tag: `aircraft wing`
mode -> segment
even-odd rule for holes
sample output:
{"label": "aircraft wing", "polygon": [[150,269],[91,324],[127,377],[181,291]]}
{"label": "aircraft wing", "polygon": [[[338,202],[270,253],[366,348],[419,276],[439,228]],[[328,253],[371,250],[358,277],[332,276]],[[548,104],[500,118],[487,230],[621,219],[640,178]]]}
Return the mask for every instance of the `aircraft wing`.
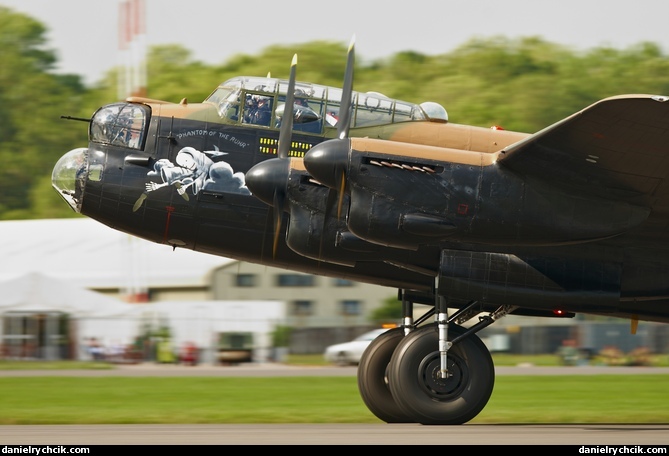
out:
{"label": "aircraft wing", "polygon": [[664,196],[665,204],[669,204],[669,187],[667,180],[669,171],[669,97],[646,95],[624,95],[604,99],[506,148],[499,153],[498,163],[533,181],[542,181],[570,192],[583,190],[589,196],[596,196],[649,206],[657,204],[650,198]]}

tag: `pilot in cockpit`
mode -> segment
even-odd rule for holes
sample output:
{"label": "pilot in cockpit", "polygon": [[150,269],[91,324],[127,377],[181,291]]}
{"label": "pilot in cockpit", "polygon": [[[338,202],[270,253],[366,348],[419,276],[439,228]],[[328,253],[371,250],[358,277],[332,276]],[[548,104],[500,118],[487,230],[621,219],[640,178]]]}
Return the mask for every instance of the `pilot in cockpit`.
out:
{"label": "pilot in cockpit", "polygon": [[309,106],[306,98],[307,94],[301,89],[297,89],[295,92],[294,107],[294,123],[298,124],[307,121],[312,121],[313,119],[308,120],[304,119],[304,114],[308,112],[313,112]]}
{"label": "pilot in cockpit", "polygon": [[246,99],[244,113],[244,123],[250,123],[256,125],[269,126],[271,118],[271,109],[272,99],[271,97],[254,94],[247,94]]}
{"label": "pilot in cockpit", "polygon": [[[320,115],[311,106],[308,101],[309,93],[299,88],[295,90],[295,96],[293,102],[293,130],[315,133],[319,133],[321,129]],[[281,103],[276,110],[276,123],[275,127],[279,128],[284,114],[285,104]]]}

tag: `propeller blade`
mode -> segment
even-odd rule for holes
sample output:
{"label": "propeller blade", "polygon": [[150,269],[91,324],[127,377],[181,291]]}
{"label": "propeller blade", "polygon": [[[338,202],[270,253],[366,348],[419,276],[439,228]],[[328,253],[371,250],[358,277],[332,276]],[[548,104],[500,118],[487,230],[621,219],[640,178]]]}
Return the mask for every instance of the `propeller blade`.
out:
{"label": "propeller blade", "polygon": [[283,192],[277,191],[274,195],[273,207],[274,223],[273,244],[272,253],[274,258],[276,258],[276,254],[281,227],[282,218],[283,214],[283,208],[285,200],[285,196]]}
{"label": "propeller blade", "polygon": [[273,251],[273,258],[275,258],[278,245],[284,208],[285,197],[288,175],[289,162],[288,159],[292,137],[293,117],[293,110],[296,76],[297,54],[294,54],[291,64],[288,87],[286,97],[279,135],[277,150],[278,158],[283,161],[282,166],[285,170],[285,178],[282,187],[277,184],[274,194],[273,202],[274,220]]}
{"label": "propeller blade", "polygon": [[350,128],[352,105],[352,91],[354,74],[355,52],[354,48],[355,40],[355,34],[351,40],[348,50],[346,67],[345,72],[339,116],[337,136],[340,140],[348,137]]}
{"label": "propeller blade", "polygon": [[[347,139],[349,135],[350,124],[351,122],[354,72],[355,60],[355,35],[353,35],[348,49],[346,66],[344,80],[342,90],[342,98],[340,108],[340,114],[337,137],[341,140]],[[337,218],[340,219],[343,202],[346,183],[346,174],[345,169],[337,168],[334,173],[339,174],[336,178],[340,181],[338,186],[339,196],[337,208]]]}
{"label": "propeller blade", "polygon": [[337,213],[337,218],[341,219],[341,215],[347,178],[346,173],[350,148],[349,132],[351,120],[353,97],[353,87],[355,56],[355,36],[352,37],[348,50],[346,69],[344,78],[337,130],[337,138],[318,144],[305,154],[304,164],[308,172],[321,183],[338,192]]}
{"label": "propeller blade", "polygon": [[293,121],[295,90],[296,71],[297,59],[297,54],[295,54],[292,59],[288,86],[283,114],[281,120],[281,124],[277,150],[279,158],[284,159],[288,158],[290,147],[292,133]]}
{"label": "propeller blade", "polygon": [[327,195],[325,206],[319,251],[322,252],[323,246],[323,238],[336,198],[337,202],[337,220],[340,220],[346,186],[346,169],[349,147],[348,139],[351,120],[355,53],[354,48],[355,34],[351,40],[348,50],[347,61],[344,78],[337,130],[337,138],[318,145],[305,155],[304,164],[308,171],[319,181],[330,188]]}
{"label": "propeller blade", "polygon": [[280,127],[277,149],[278,158],[261,161],[251,168],[246,174],[246,182],[247,186],[254,196],[272,207],[270,211],[273,221],[273,239],[272,254],[275,259],[278,245],[289,177],[290,179],[290,162],[289,155],[292,132],[296,76],[297,54],[292,59],[286,99]]}
{"label": "propeller blade", "polygon": [[346,175],[345,171],[342,170],[340,174],[340,179],[339,196],[337,208],[337,218],[341,220],[341,214],[346,184]]}

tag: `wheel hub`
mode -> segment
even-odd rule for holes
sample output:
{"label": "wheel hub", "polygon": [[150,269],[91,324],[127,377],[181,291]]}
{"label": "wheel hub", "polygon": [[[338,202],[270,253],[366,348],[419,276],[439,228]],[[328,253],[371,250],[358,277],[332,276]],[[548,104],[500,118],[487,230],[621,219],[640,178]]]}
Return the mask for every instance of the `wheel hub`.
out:
{"label": "wheel hub", "polygon": [[468,371],[465,364],[457,355],[449,353],[447,362],[448,374],[446,378],[441,378],[441,365],[439,352],[434,352],[425,358],[420,364],[418,372],[420,383],[425,392],[434,399],[439,401],[448,400],[454,397],[459,397],[462,391],[467,384]]}

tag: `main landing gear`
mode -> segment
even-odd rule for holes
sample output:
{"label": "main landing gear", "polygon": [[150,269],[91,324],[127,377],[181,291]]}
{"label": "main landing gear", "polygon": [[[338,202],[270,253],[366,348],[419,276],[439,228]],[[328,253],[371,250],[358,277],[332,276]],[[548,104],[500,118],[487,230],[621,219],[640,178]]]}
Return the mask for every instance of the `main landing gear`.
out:
{"label": "main landing gear", "polygon": [[[475,333],[512,311],[514,307],[504,306],[489,314],[479,318],[479,322],[468,328],[460,326],[481,312],[476,301],[448,317],[445,301],[440,297],[436,306],[414,323],[411,316],[413,312],[411,304],[403,297],[404,319],[403,327],[391,329],[374,340],[365,351],[358,367],[358,386],[362,399],[373,414],[387,423],[418,423],[428,425],[454,425],[466,423],[478,415],[486,405],[493,391],[495,372],[490,352],[481,340]],[[436,315],[435,323],[425,323],[431,315]]]}

